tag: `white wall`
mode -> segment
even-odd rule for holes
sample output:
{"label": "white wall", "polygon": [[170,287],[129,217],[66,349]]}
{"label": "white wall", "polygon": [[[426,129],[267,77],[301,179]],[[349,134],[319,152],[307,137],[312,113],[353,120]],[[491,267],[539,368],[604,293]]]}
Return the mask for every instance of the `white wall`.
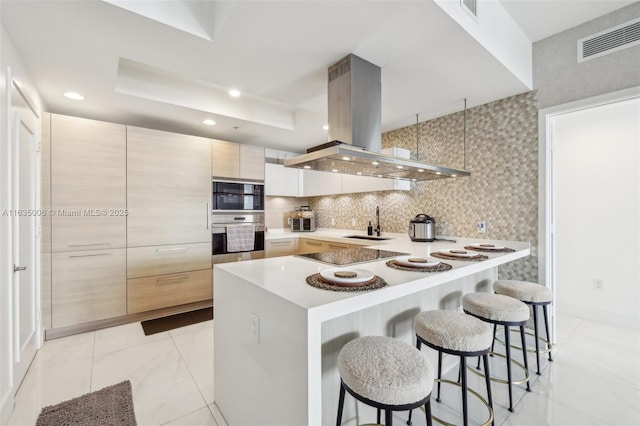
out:
{"label": "white wall", "polygon": [[[0,25],[0,164],[0,424],[5,424],[13,402],[14,386],[12,382],[12,345],[10,329],[11,325],[11,300],[9,296],[9,290],[12,278],[12,259],[10,234],[11,226],[11,216],[1,214],[3,210],[10,208],[11,190],[10,121],[9,119],[10,109],[9,96],[11,89],[7,84],[7,77],[9,68],[13,78],[19,80],[23,87],[35,102],[37,109],[42,110],[42,103],[38,93],[24,66],[20,57],[4,28]],[[2,13],[2,4],[0,0],[0,16]]]}
{"label": "white wall", "polygon": [[[556,300],[558,312],[623,324],[640,324],[640,174],[640,98],[628,100],[560,115],[553,118],[553,142],[556,226]],[[594,287],[597,280],[603,284],[601,290]]]}

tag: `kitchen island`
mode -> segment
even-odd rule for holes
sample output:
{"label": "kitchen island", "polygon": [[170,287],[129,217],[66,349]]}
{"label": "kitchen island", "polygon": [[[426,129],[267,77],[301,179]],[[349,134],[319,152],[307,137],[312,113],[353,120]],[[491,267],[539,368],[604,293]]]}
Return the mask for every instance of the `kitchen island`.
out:
{"label": "kitchen island", "polygon": [[[313,288],[305,282],[308,276],[336,266],[296,256],[289,256],[217,265],[214,269],[215,284],[214,359],[214,398],[216,406],[229,425],[329,425],[335,423],[339,386],[336,356],[344,344],[357,337],[368,335],[388,335],[413,343],[413,317],[424,309],[459,309],[462,294],[475,291],[490,291],[499,265],[530,255],[529,243],[505,241],[483,240],[481,242],[510,247],[516,251],[507,253],[485,253],[489,258],[483,261],[441,260],[454,267],[447,272],[421,272],[397,270],[387,267],[385,259],[358,264],[355,268],[367,270],[387,281],[387,286],[376,290],[360,292],[339,292]],[[441,249],[460,248],[480,240],[459,238],[456,242],[412,242],[405,235],[382,242],[375,241],[369,248],[398,251],[422,257]],[[344,422],[354,418],[358,424],[375,418],[375,414],[360,403],[357,411],[353,402],[345,403]]]}

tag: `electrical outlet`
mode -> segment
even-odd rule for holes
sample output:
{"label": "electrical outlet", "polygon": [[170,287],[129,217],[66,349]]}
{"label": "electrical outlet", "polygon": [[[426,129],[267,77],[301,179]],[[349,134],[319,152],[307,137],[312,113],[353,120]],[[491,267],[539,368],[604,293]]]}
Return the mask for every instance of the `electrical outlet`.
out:
{"label": "electrical outlet", "polygon": [[356,224],[356,219],[354,218],[352,218],[352,226],[354,226],[355,228]]}
{"label": "electrical outlet", "polygon": [[482,234],[486,233],[486,224],[484,221],[481,221],[477,222],[477,227],[478,233]]}
{"label": "electrical outlet", "polygon": [[287,224],[290,225],[291,225],[291,218],[289,218],[291,217],[287,218]]}
{"label": "electrical outlet", "polygon": [[332,226],[335,225],[335,219],[333,218],[331,218],[331,224]]}
{"label": "electrical outlet", "polygon": [[255,314],[251,314],[251,335],[254,343],[260,343],[260,322],[259,317]]}
{"label": "electrical outlet", "polygon": [[595,279],[593,282],[593,287],[595,290],[599,290],[602,291],[603,289],[603,281],[599,279]]}

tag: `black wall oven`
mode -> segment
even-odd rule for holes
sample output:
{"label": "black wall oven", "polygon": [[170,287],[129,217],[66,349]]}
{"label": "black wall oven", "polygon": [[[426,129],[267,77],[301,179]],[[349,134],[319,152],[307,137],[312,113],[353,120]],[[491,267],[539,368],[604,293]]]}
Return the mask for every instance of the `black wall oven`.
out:
{"label": "black wall oven", "polygon": [[212,182],[213,188],[213,211],[225,212],[250,211],[264,211],[264,183],[238,181],[224,180],[215,180]]}
{"label": "black wall oven", "polygon": [[[264,258],[264,213],[214,214],[212,216],[212,255],[213,263],[216,264],[245,260]],[[245,239],[239,241],[231,242],[229,228],[235,226],[236,230],[241,223],[242,226],[239,231],[244,233]],[[236,233],[235,238],[244,235]]]}

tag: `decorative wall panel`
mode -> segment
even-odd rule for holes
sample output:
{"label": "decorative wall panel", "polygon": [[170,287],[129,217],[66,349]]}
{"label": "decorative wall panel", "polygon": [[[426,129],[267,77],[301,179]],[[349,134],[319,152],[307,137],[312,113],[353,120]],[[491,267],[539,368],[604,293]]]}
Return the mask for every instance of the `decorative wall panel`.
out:
{"label": "decorative wall panel", "polygon": [[[381,226],[383,232],[407,232],[409,221],[417,214],[424,213],[436,218],[436,236],[449,236],[526,241],[531,242],[532,253],[529,257],[500,267],[499,274],[501,279],[519,279],[537,281],[538,193],[538,93],[533,91],[472,108],[467,110],[467,132],[466,169],[471,172],[471,177],[412,183],[412,191],[386,191],[309,198],[309,204],[316,213],[317,226],[323,228],[352,229],[352,219],[356,219],[358,228],[365,230],[369,220],[375,220],[375,206],[380,206]],[[382,135],[382,148],[397,147],[409,149],[413,159],[444,166],[458,168],[464,168],[463,111],[418,124],[418,148],[416,149],[416,125],[387,132]],[[478,234],[476,227],[478,221],[486,222],[487,234]],[[331,227],[331,218],[335,219],[335,225]]]}

